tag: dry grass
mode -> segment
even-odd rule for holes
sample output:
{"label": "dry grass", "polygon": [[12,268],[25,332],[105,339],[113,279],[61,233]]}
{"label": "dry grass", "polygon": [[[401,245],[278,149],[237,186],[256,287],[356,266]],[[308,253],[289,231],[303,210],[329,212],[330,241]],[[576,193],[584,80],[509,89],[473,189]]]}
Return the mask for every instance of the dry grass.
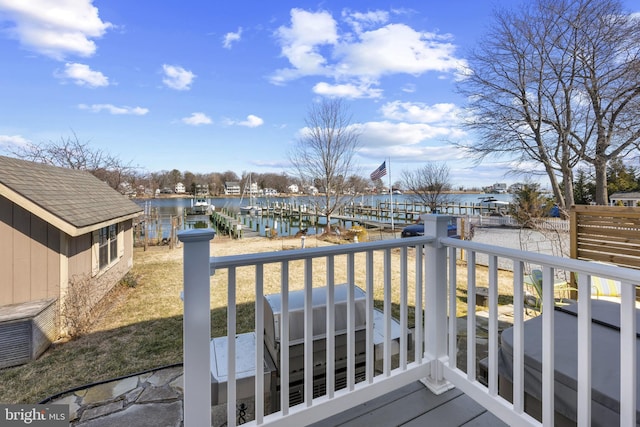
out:
{"label": "dry grass", "polygon": [[[145,251],[135,250],[133,273],[139,282],[136,287],[120,286],[111,293],[90,333],[69,342],[57,343],[36,361],[25,365],[0,370],[0,403],[34,403],[69,389],[182,361],[182,302],[179,297],[182,287],[182,249],[170,250],[166,247],[156,247]],[[221,255],[299,248],[300,241],[293,239],[245,239],[237,241],[216,237],[212,243],[212,255]],[[248,267],[237,271],[238,333],[254,330],[253,302],[256,298],[254,284],[255,272]],[[215,273],[211,280],[211,320],[213,337],[226,334],[226,295],[227,271]],[[374,298],[378,307],[382,308],[384,297],[384,254],[376,254],[374,262]],[[398,315],[400,298],[397,284],[400,280],[399,249],[389,252],[392,259],[392,294],[393,312]],[[265,270],[265,294],[280,292],[280,265],[266,265]],[[365,289],[365,255],[355,255],[354,260],[355,285]],[[292,289],[301,289],[304,266],[302,262],[291,262],[289,268]],[[347,256],[337,256],[335,260],[335,284],[347,282]],[[313,266],[313,286],[325,284],[327,274],[325,260],[316,260]],[[500,272],[500,292],[504,302],[509,302],[511,274],[506,272]],[[461,302],[466,302],[466,268],[461,264],[458,273],[458,297]],[[487,270],[479,267],[476,274],[478,286],[487,286]],[[332,245],[315,238],[307,238],[306,247]],[[410,249],[407,268],[410,278],[415,268]],[[409,282],[409,305],[414,306],[414,283]],[[464,304],[459,304],[458,316],[464,314]],[[413,323],[413,311],[409,309],[410,323]]]}

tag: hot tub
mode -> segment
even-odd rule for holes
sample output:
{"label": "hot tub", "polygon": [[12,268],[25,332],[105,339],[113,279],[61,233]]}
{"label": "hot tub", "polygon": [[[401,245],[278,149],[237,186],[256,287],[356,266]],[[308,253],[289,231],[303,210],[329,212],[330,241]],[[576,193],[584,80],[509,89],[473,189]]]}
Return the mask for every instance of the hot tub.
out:
{"label": "hot tub", "polygon": [[[620,391],[620,305],[610,301],[592,300],[592,426],[606,426],[619,425]],[[578,340],[577,303],[562,307],[556,307],[554,311],[555,389],[555,397],[556,425],[572,425],[577,421],[577,344]],[[537,418],[541,419],[542,361],[542,315],[524,322],[524,383],[526,412]],[[499,355],[499,386],[501,395],[510,400],[512,393],[513,349],[513,327],[503,330]],[[640,310],[636,310],[636,325],[640,325]],[[640,356],[640,340],[636,339],[636,350]],[[636,399],[636,408],[640,408],[640,392]],[[640,372],[640,357],[637,361],[636,372]],[[637,411],[637,419],[640,420],[640,412]]]}

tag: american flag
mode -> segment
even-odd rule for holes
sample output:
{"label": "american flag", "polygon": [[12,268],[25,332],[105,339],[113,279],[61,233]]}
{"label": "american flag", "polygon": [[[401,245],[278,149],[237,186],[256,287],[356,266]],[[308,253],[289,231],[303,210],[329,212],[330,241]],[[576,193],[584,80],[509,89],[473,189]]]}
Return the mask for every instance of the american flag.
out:
{"label": "american flag", "polygon": [[386,161],[385,161],[375,170],[371,173],[370,178],[374,181],[385,176],[387,172],[386,167]]}

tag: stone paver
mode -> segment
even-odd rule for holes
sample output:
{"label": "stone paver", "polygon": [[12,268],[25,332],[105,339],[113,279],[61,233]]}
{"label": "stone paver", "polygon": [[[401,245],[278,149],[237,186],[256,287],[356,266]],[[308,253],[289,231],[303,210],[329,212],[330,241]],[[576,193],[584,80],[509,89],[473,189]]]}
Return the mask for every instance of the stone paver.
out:
{"label": "stone paver", "polygon": [[119,411],[123,409],[123,401],[121,400],[119,401],[111,402],[106,404],[86,409],[83,413],[80,422],[93,419],[113,413]]}
{"label": "stone paver", "polygon": [[154,372],[153,374],[146,379],[147,382],[155,386],[163,385],[169,382],[182,374],[183,369],[180,367],[173,368],[169,368]]}
{"label": "stone paver", "polygon": [[69,405],[69,416],[71,420],[78,419],[78,412],[81,407],[78,402],[80,398],[75,394],[73,394],[57,400],[52,402],[54,404]]}
{"label": "stone paver", "polygon": [[181,401],[167,403],[135,404],[130,406],[124,410],[77,424],[76,427],[111,427],[115,426],[156,427],[181,427],[183,417]]}
{"label": "stone paver", "polygon": [[97,427],[122,425],[131,427],[148,426],[154,426],[181,427],[183,422],[183,390],[184,384],[182,367],[174,367],[142,374],[93,386],[58,399],[51,403],[69,405],[71,427]]}
{"label": "stone paver", "polygon": [[179,399],[182,396],[168,386],[159,387],[153,386],[145,389],[142,393],[137,400],[138,403],[163,402]]}
{"label": "stone paver", "polygon": [[87,390],[87,392],[83,399],[83,403],[87,405],[100,403],[109,401],[136,388],[138,384],[138,377],[134,376],[121,380],[107,383],[95,386]]}

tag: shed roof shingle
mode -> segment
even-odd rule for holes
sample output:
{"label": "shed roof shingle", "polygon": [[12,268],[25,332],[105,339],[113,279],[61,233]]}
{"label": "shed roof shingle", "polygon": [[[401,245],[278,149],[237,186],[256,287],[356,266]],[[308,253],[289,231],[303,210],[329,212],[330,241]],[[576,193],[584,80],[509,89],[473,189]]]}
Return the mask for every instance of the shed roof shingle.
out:
{"label": "shed roof shingle", "polygon": [[[120,218],[134,216],[142,212],[142,208],[119,193],[108,185],[86,171],[64,168],[22,160],[4,156],[0,156],[0,185],[38,206],[57,218],[77,229],[94,226]],[[8,198],[13,201],[12,196],[8,193]]]}

